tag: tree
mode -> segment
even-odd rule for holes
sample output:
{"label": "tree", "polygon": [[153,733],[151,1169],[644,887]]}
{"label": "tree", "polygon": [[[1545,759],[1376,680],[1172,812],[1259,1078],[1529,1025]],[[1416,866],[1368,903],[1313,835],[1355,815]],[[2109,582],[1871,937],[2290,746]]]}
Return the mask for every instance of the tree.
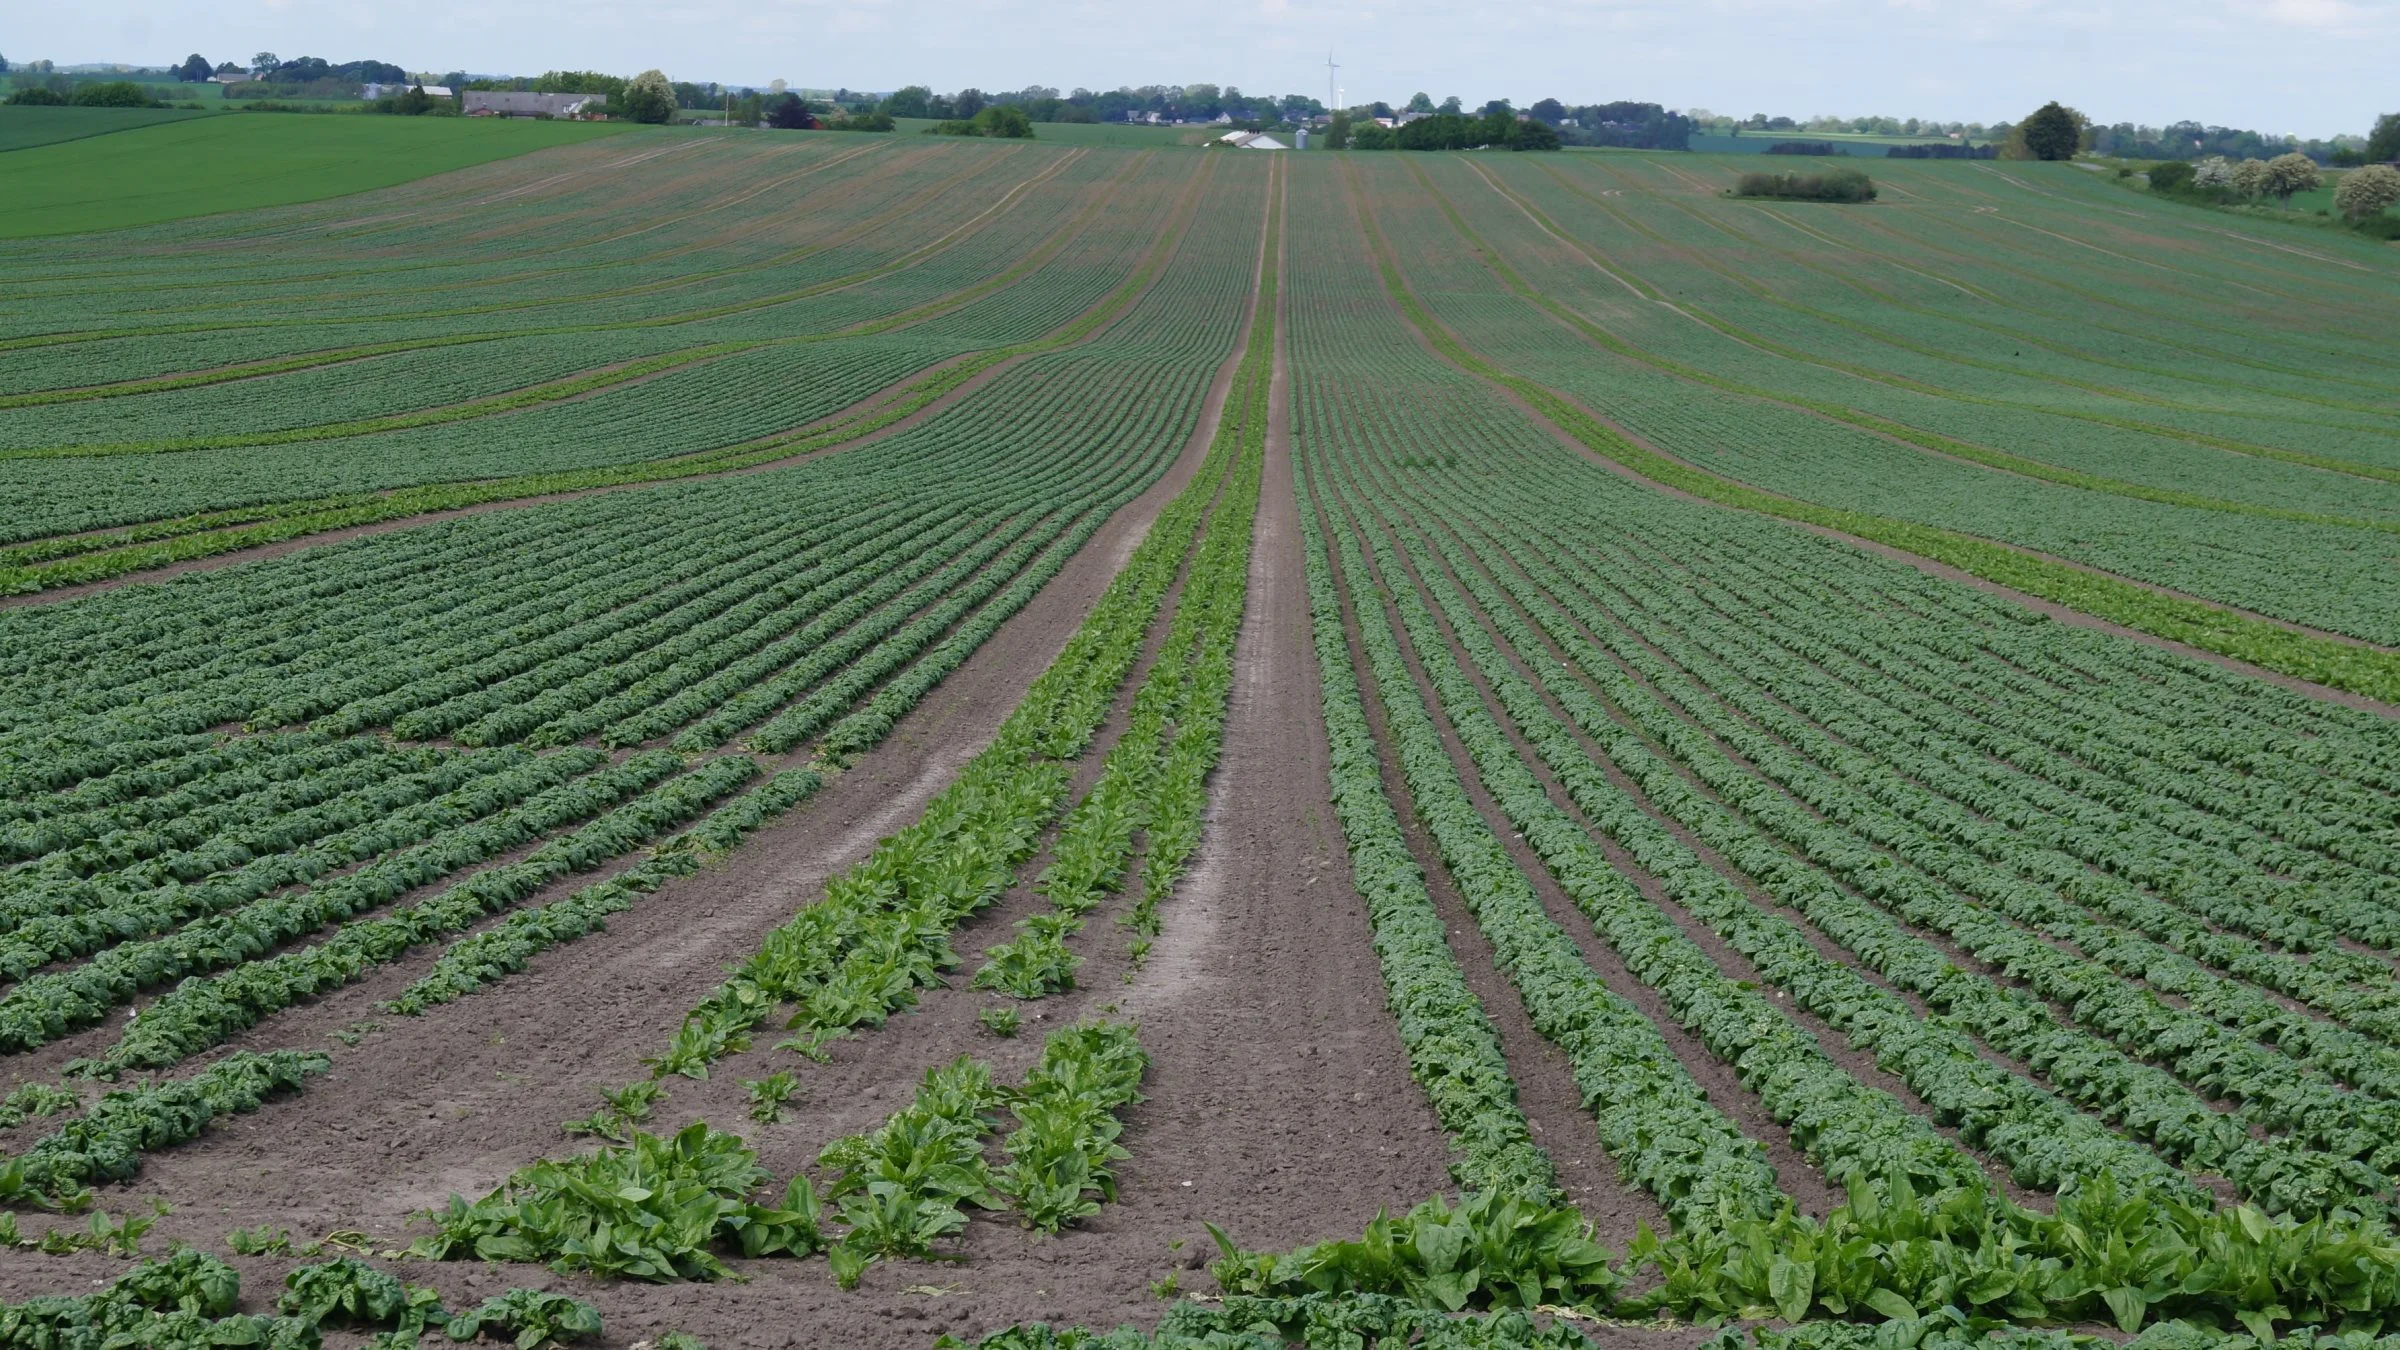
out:
{"label": "tree", "polygon": [[2265,162],[2254,158],[2244,160],[2232,167],[2229,174],[2228,184],[2235,193],[2246,199],[2253,199],[2263,194],[2268,188],[2269,172]]}
{"label": "tree", "polygon": [[2193,185],[2231,189],[2233,165],[2223,155],[2207,157],[2192,166],[2190,177]]}
{"label": "tree", "polygon": [[765,121],[768,127],[785,130],[802,130],[815,128],[817,124],[803,100],[796,94],[787,91],[771,98],[764,106]]}
{"label": "tree", "polygon": [[653,124],[663,124],[672,120],[677,105],[671,82],[657,68],[642,72],[628,82],[618,104],[631,121]]}
{"label": "tree", "polygon": [[1515,151],[1554,151],[1560,148],[1560,135],[1554,127],[1538,118],[1532,118],[1515,124],[1507,142],[1508,148]]}
{"label": "tree", "polygon": [[2298,153],[2286,153],[2266,162],[2265,190],[2275,195],[2281,204],[2288,209],[2291,197],[2297,193],[2315,190],[2322,184],[2321,175],[2315,163],[2306,156]]}
{"label": "tree", "polygon": [[251,73],[254,79],[266,81],[282,64],[279,58],[272,51],[262,51],[254,55]]}
{"label": "tree", "polygon": [[2371,130],[2364,152],[2365,159],[2371,162],[2388,162],[2400,160],[2400,113],[2386,113],[2378,119]]}
{"label": "tree", "polygon": [[988,105],[989,99],[981,89],[969,87],[951,96],[954,116],[965,119],[972,119]]}
{"label": "tree", "polygon": [[180,65],[173,69],[178,82],[193,83],[208,82],[215,68],[201,55],[193,53]]}
{"label": "tree", "polygon": [[1533,118],[1550,126],[1554,127],[1568,116],[1566,108],[1555,98],[1544,98],[1531,105],[1528,111]]}
{"label": "tree", "polygon": [[979,135],[996,138],[1024,139],[1033,137],[1032,122],[1022,108],[1014,105],[989,105],[980,110],[972,120]]}
{"label": "tree", "polygon": [[5,74],[9,72],[11,68],[10,64],[4,56],[0,56],[0,74]]}
{"label": "tree", "polygon": [[110,81],[83,85],[76,88],[68,100],[72,105],[106,107],[148,107],[159,106],[140,85],[127,81]]}
{"label": "tree", "polygon": [[2155,163],[2147,170],[2148,186],[2153,192],[2172,193],[2187,190],[2195,181],[2196,171],[2194,166],[2187,161],[2172,160]]}
{"label": "tree", "polygon": [[2017,130],[2030,157],[2045,161],[2070,160],[2079,149],[2087,118],[2053,100],[2028,116]]}
{"label": "tree", "polygon": [[2336,188],[2334,200],[2337,209],[2352,221],[2363,221],[2380,215],[2400,202],[2400,171],[2382,164],[2374,164],[2343,175]]}
{"label": "tree", "polygon": [[66,97],[44,86],[33,85],[18,88],[6,98],[5,102],[10,105],[21,106],[59,106],[67,103]]}
{"label": "tree", "polygon": [[896,90],[883,101],[882,111],[895,118],[922,118],[929,115],[932,95],[930,89],[922,85],[910,85]]}
{"label": "tree", "polygon": [[412,85],[396,98],[394,110],[398,115],[419,116],[429,114],[434,105],[434,100],[426,91],[421,83]]}
{"label": "tree", "polygon": [[1438,108],[1438,112],[1456,115],[1463,113],[1463,101],[1459,96],[1453,95],[1444,99]]}
{"label": "tree", "polygon": [[1406,111],[1412,113],[1429,114],[1435,111],[1435,105],[1427,93],[1421,91],[1413,94],[1406,106]]}
{"label": "tree", "polygon": [[1346,112],[1335,112],[1330,119],[1326,139],[1327,148],[1334,150],[1342,150],[1348,148],[1351,131],[1351,120]]}

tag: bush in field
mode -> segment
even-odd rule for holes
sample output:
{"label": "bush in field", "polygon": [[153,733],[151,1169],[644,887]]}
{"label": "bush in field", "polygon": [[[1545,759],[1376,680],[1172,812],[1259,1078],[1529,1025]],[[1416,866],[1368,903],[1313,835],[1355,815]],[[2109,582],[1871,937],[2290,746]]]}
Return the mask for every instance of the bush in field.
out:
{"label": "bush in field", "polygon": [[2046,161],[2071,160],[2080,148],[2088,119],[2077,111],[2052,100],[2026,118],[2016,131],[2027,157]]}
{"label": "bush in field", "polygon": [[627,84],[619,105],[630,120],[643,123],[662,124],[672,119],[676,106],[674,88],[661,71],[653,69],[642,72]]}
{"label": "bush in field", "polygon": [[78,86],[67,101],[76,106],[117,107],[143,108],[161,106],[141,86],[129,81],[110,81]]}
{"label": "bush in field", "polygon": [[2381,215],[2395,204],[2400,204],[2400,171],[2386,165],[2375,164],[2344,174],[2337,186],[2334,199],[2336,208],[2352,221],[2362,221]]}
{"label": "bush in field", "polygon": [[2228,185],[2234,194],[2245,200],[2256,199],[2268,190],[2271,175],[2265,162],[2257,159],[2246,159],[2230,167]]}
{"label": "bush in field", "polygon": [[2194,165],[2184,161],[2164,161],[2152,165],[2147,171],[2149,189],[2154,192],[2175,193],[2187,191],[2197,183],[2197,171]]}
{"label": "bush in field", "polygon": [[2276,196],[2281,204],[2288,207],[2291,197],[2297,193],[2311,191],[2322,185],[2322,178],[2317,165],[2306,156],[2298,153],[2287,153],[2265,162],[2265,191]]}
{"label": "bush in field", "polygon": [[1876,190],[1870,178],[1856,169],[1838,168],[1820,173],[1747,173],[1740,176],[1733,194],[1738,197],[1861,203],[1875,200]]}

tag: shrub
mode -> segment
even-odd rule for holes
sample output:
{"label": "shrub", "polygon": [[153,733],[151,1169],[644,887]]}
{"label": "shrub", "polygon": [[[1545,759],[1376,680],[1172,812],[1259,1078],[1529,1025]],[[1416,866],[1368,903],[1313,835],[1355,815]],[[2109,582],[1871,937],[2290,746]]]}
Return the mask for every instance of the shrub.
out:
{"label": "shrub", "polygon": [[2161,162],[2152,165],[2147,172],[2149,188],[2154,192],[2175,193],[2189,190],[2195,183],[2195,168],[2188,162],[2178,160]]}
{"label": "shrub", "polygon": [[28,86],[16,90],[5,99],[6,104],[17,106],[61,106],[67,103],[67,98],[57,92],[43,86]]}
{"label": "shrub", "polygon": [[78,86],[67,101],[75,106],[145,108],[159,105],[140,85],[129,81],[110,81]]}
{"label": "shrub", "polygon": [[1875,200],[1876,190],[1870,178],[1856,169],[1839,168],[1821,173],[1748,173],[1741,175],[1734,192],[1737,197],[1860,203]]}
{"label": "shrub", "polygon": [[2335,192],[2335,207],[2353,221],[2364,222],[2381,215],[2400,200],[2400,172],[2388,166],[2378,164],[2354,170],[2342,176]]}

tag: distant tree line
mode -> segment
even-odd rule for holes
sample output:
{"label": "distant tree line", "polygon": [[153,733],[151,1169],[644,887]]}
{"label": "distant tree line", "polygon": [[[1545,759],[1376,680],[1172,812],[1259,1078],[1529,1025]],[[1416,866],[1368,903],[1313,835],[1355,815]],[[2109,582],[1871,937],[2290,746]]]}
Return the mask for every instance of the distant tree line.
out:
{"label": "distant tree line", "polygon": [[29,84],[18,87],[2,101],[13,106],[65,106],[145,108],[167,106],[151,96],[142,85],[129,81],[80,82],[65,91],[47,84]]}
{"label": "distant tree line", "polygon": [[1884,150],[1887,158],[1960,160],[1997,159],[1998,148],[1989,144],[1977,145],[1926,142],[1922,143],[1890,145]]}
{"label": "distant tree line", "polygon": [[1762,153],[1773,155],[1818,156],[1832,156],[1846,154],[1846,148],[1825,141],[1780,141],[1769,145]]}
{"label": "distant tree line", "polygon": [[1336,113],[1330,122],[1326,144],[1334,149],[1427,151],[1496,148],[1524,151],[1555,150],[1561,145],[1557,130],[1548,124],[1530,117],[1520,118],[1505,101],[1494,101],[1476,116],[1454,111],[1437,111],[1388,127],[1372,121],[1354,124],[1349,113]]}
{"label": "distant tree line", "polygon": [[1302,95],[1247,95],[1232,85],[1194,84],[1177,86],[1151,85],[1103,92],[1080,88],[1064,94],[1052,86],[1030,86],[1021,90],[991,93],[972,87],[941,95],[924,85],[905,86],[879,98],[838,90],[833,101],[853,116],[874,111],[890,117],[970,122],[989,106],[1013,107],[1031,123],[1080,123],[1144,121],[1154,116],[1160,121],[1207,122],[1223,118],[1255,128],[1292,123],[1324,113],[1321,101]]}
{"label": "distant tree line", "polygon": [[[2205,205],[2240,207],[2257,205],[2272,197],[2280,208],[2290,210],[2293,197],[2325,187],[2325,174],[2313,160],[2295,151],[2266,160],[2216,156],[2193,163],[2174,159],[2153,164],[2146,173],[2150,192]],[[2400,172],[2383,163],[2348,169],[2334,184],[2333,211],[2349,226],[2378,238],[2400,239],[2400,218],[2387,214],[2400,200]]]}
{"label": "distant tree line", "polygon": [[1689,140],[1697,126],[1691,118],[1655,103],[1624,101],[1570,107],[1557,99],[1545,98],[1533,103],[1527,110],[1532,118],[1553,128],[1564,144],[1575,145],[1669,150],[1689,150]]}

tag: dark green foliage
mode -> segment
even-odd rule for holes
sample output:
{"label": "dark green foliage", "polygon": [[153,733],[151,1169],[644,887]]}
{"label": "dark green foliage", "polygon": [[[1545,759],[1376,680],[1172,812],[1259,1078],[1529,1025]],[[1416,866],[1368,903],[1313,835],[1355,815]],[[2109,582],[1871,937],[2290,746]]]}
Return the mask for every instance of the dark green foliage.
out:
{"label": "dark green foliage", "polygon": [[956,118],[945,120],[926,130],[926,134],[1021,139],[1034,137],[1031,121],[1023,109],[1012,104],[985,106],[970,118]]}
{"label": "dark green foliage", "polygon": [[444,1332],[453,1341],[469,1341],[481,1336],[490,1340],[512,1339],[518,1350],[537,1350],[599,1333],[602,1319],[591,1305],[564,1295],[520,1288],[490,1298],[474,1309],[448,1319]]}
{"label": "dark green foliage", "polygon": [[1611,1305],[1622,1280],[1611,1264],[1613,1255],[1593,1240],[1590,1226],[1574,1211],[1495,1192],[1469,1193],[1454,1207],[1435,1196],[1400,1218],[1378,1215],[1358,1241],[1330,1241],[1283,1255],[1242,1253],[1220,1229],[1209,1227],[1223,1255],[1210,1271],[1229,1294],[1293,1296],[1310,1293],[1385,1293],[1451,1312],[1467,1308],[1533,1308],[1552,1305],[1600,1309]]}
{"label": "dark green foliage", "polygon": [[637,1132],[628,1144],[561,1161],[540,1161],[513,1174],[501,1187],[472,1205],[453,1195],[446,1211],[431,1215],[438,1232],[412,1243],[411,1254],[432,1259],[547,1261],[558,1271],[665,1282],[681,1279],[714,1280],[731,1274],[716,1250],[729,1247],[751,1257],[776,1254],[809,1255],[820,1248],[818,1199],[805,1177],[794,1178],[777,1206],[754,1203],[749,1197],[768,1177],[741,1139],[697,1122],[669,1139]]}
{"label": "dark green foliage", "polygon": [[1733,193],[1736,197],[1857,203],[1872,201],[1876,196],[1875,186],[1867,175],[1855,169],[1837,168],[1820,173],[1747,173],[1740,176]]}
{"label": "dark green foliage", "polygon": [[2195,173],[2194,167],[2190,162],[2177,160],[2160,162],[2151,166],[2147,172],[2149,186],[2151,191],[2171,194],[2186,191],[2192,187]]}
{"label": "dark green foliage", "polygon": [[2018,129],[2026,149],[2036,160],[2055,161],[2072,159],[2079,149],[2086,121],[2083,115],[2053,100],[2028,116]]}
{"label": "dark green foliage", "polygon": [[2370,132],[2363,156],[2366,162],[2387,162],[2400,161],[2400,113],[2388,113],[2379,117]]}
{"label": "dark green foliage", "polygon": [[26,86],[13,91],[5,101],[9,106],[65,106],[68,102],[67,97],[44,86]]}
{"label": "dark green foliage", "polygon": [[798,94],[786,92],[769,99],[764,108],[765,124],[771,128],[785,130],[804,130],[817,128],[818,123],[805,102]]}
{"label": "dark green foliage", "polygon": [[147,108],[161,106],[141,85],[128,81],[107,81],[80,85],[74,89],[68,100],[73,106],[96,107]]}
{"label": "dark green foliage", "polygon": [[409,1305],[409,1292],[396,1277],[352,1256],[296,1268],[285,1277],[286,1291],[278,1300],[279,1311],[309,1322],[354,1326],[377,1326],[397,1319]]}

